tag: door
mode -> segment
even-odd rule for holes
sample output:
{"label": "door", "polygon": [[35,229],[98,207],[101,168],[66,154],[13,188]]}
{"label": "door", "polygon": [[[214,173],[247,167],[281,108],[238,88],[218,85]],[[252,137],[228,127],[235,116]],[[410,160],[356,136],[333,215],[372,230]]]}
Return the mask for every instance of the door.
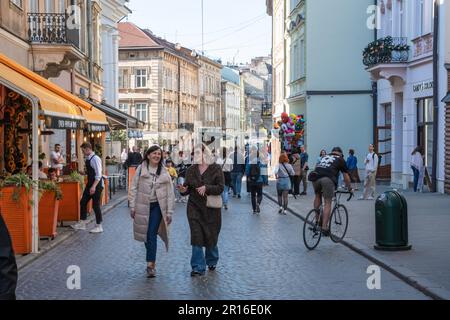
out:
{"label": "door", "polygon": [[381,159],[378,170],[377,175],[377,179],[386,180],[391,180],[391,171],[392,167],[391,162],[392,148],[391,113],[391,104],[386,104],[381,106],[382,110],[380,117],[380,124],[377,128],[376,133],[376,150]]}

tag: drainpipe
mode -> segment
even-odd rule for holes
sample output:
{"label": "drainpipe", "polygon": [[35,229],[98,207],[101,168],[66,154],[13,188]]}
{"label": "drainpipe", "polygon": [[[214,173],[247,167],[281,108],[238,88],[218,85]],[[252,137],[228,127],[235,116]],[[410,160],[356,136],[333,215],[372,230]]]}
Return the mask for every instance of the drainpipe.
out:
{"label": "drainpipe", "polygon": [[92,0],[87,0],[87,28],[88,46],[88,50],[89,72],[90,85],[89,92],[89,98],[92,99],[93,77],[94,72],[93,67],[93,26],[92,21],[93,17],[92,10]]}
{"label": "drainpipe", "polygon": [[439,4],[437,0],[434,0],[434,24],[433,47],[433,106],[434,110],[433,115],[433,148],[432,171],[432,187],[431,185],[432,192],[437,192],[437,167],[438,163],[437,159],[438,137],[438,129],[439,119],[438,115],[439,107],[439,68],[438,60],[439,58],[438,52],[439,46]]}
{"label": "drainpipe", "polygon": [[[372,143],[376,143],[376,151],[379,151],[378,141],[377,143],[376,141],[377,134],[378,116],[377,110],[378,106],[378,90],[377,81],[373,81],[372,84],[373,114],[373,136]],[[377,31],[378,23],[378,19],[381,19],[378,15],[378,11],[377,9],[376,21],[376,25],[374,29],[374,41],[376,41],[378,37],[378,29]],[[374,0],[375,7],[377,4],[378,0]]]}

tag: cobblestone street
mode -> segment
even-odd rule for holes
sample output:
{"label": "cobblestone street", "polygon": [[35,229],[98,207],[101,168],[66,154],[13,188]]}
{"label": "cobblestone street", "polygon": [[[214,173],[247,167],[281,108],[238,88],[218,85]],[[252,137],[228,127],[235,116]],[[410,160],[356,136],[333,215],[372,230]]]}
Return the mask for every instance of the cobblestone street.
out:
{"label": "cobblestone street", "polygon": [[[329,239],[322,240],[316,250],[308,252],[304,246],[301,236],[302,221],[290,214],[284,216],[277,214],[278,207],[268,199],[263,199],[261,216],[251,214],[250,199],[245,195],[241,200],[231,199],[230,210],[223,212],[223,223],[219,242],[220,258],[217,270],[197,278],[190,278],[190,238],[185,209],[185,204],[177,204],[171,231],[171,248],[167,254],[160,239],[158,244],[157,265],[158,276],[154,279],[147,279],[145,271],[145,246],[132,239],[132,224],[126,202],[121,205],[105,217],[104,226],[105,232],[100,236],[81,231],[19,272],[18,299],[192,299],[196,300],[211,299],[366,299],[428,299],[423,294],[382,269],[380,290],[368,290],[366,283],[369,276],[365,271],[372,263],[343,246],[332,243]],[[68,290],[66,283],[68,278],[67,269],[71,264],[81,268],[81,290]]]}

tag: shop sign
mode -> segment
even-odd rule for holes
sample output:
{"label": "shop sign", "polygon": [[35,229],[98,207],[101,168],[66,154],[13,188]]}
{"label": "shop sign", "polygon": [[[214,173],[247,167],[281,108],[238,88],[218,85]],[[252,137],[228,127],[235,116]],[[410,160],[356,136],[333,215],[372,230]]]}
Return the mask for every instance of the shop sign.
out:
{"label": "shop sign", "polygon": [[63,118],[57,117],[49,117],[46,122],[46,126],[47,128],[58,129],[69,129],[74,130],[81,129],[81,120]]}
{"label": "shop sign", "polygon": [[109,127],[108,125],[96,124],[88,124],[88,131],[93,132],[104,132],[109,131]]}
{"label": "shop sign", "polygon": [[413,85],[413,92],[415,93],[422,92],[424,91],[433,89],[434,85],[434,82],[432,81],[426,81],[416,84]]}

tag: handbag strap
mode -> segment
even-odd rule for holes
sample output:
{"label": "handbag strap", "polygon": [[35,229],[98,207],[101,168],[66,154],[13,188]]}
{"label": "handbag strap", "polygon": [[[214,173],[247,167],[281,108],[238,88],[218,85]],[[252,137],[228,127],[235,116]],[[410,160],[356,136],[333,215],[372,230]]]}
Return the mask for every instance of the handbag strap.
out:
{"label": "handbag strap", "polygon": [[292,178],[291,174],[289,172],[286,167],[284,163],[282,163],[282,164],[286,171],[289,177]]}

